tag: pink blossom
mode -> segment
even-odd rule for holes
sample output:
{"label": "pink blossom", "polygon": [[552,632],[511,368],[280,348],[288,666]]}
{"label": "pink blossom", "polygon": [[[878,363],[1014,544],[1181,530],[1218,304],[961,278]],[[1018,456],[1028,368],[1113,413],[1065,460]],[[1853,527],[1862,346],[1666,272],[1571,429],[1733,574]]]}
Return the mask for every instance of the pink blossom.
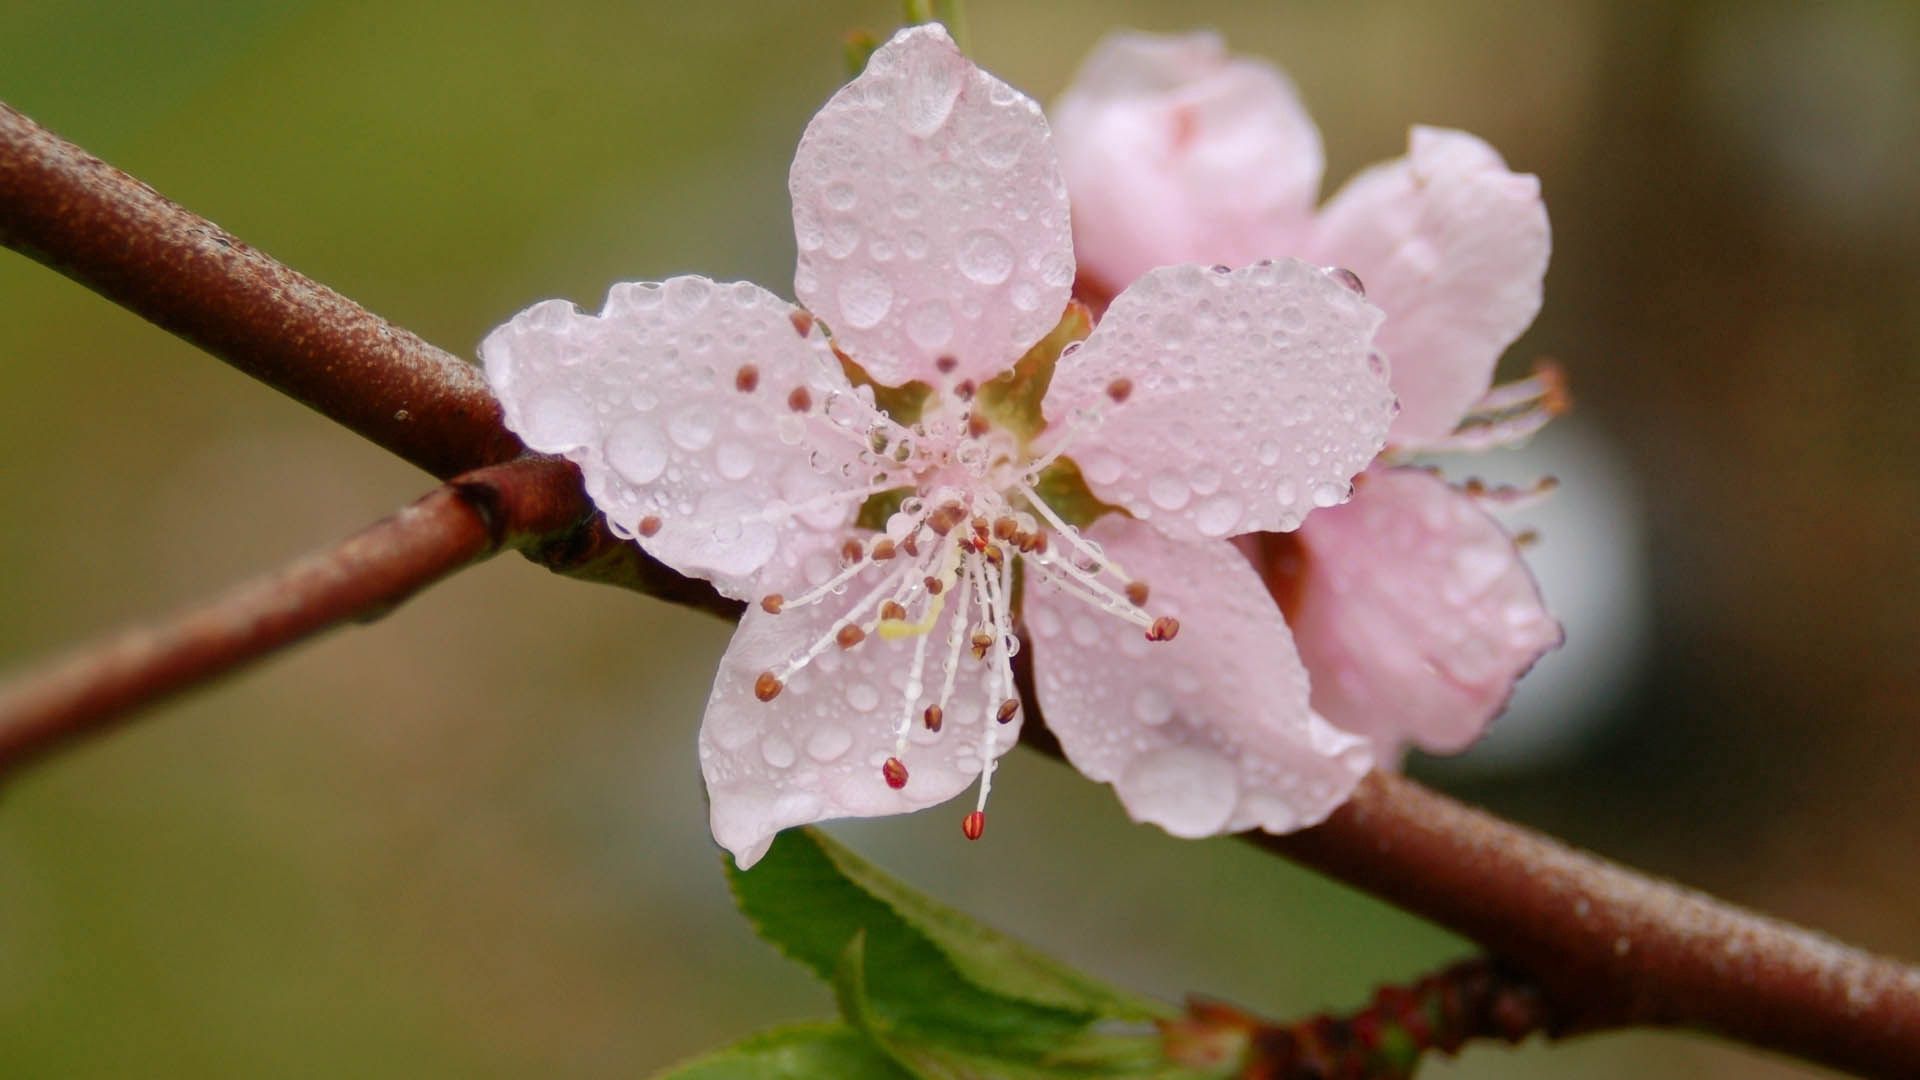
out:
{"label": "pink blossom", "polygon": [[[1164,263],[1203,261],[1240,265],[1285,254],[1344,269],[1387,317],[1376,339],[1401,407],[1388,436],[1396,450],[1478,449],[1515,442],[1540,427],[1557,409],[1559,386],[1550,374],[1490,392],[1495,362],[1538,311],[1551,241],[1536,178],[1512,173],[1491,146],[1463,132],[1416,126],[1407,157],[1365,169],[1316,212],[1323,157],[1319,135],[1287,78],[1270,64],[1228,56],[1215,35],[1159,36],[1121,32],[1098,45],[1052,112],[1072,204],[1083,291],[1104,296]],[[1512,540],[1472,497],[1426,472],[1394,467],[1392,453],[1367,472],[1350,503],[1313,514],[1295,535],[1262,542],[1262,553],[1312,678],[1313,707],[1340,727],[1375,738],[1382,760],[1393,760],[1407,741],[1438,752],[1463,749],[1504,706],[1516,678],[1562,638]]]}
{"label": "pink blossom", "polygon": [[[1131,814],[1186,837],[1244,828],[1291,829],[1323,819],[1372,764],[1367,742],[1317,717],[1284,620],[1255,572],[1224,539],[1293,528],[1312,506],[1335,503],[1382,446],[1393,410],[1391,391],[1369,356],[1379,310],[1317,266],[1288,259],[1232,270],[1180,265],[1142,274],[1082,342],[1057,343],[1075,273],[1066,192],[1045,119],[1034,102],[969,63],[937,25],[902,30],[808,124],[789,175],[799,253],[796,307],[753,285],[689,277],[614,286],[597,316],[548,300],[490,334],[480,352],[509,424],[534,449],[571,458],[610,524],[668,565],[751,603],[721,663],[698,740],[715,838],[749,866],[782,828],[823,819],[917,811],[980,784],[963,832],[978,837],[995,760],[1017,740],[1021,719],[1012,661],[1029,626],[1036,693],[1068,757],[1088,775],[1112,783]],[[1024,418],[1001,391],[1044,388],[1043,414]],[[896,388],[928,389],[916,417]],[[1090,499],[1118,508],[1085,526]],[[1005,374],[1032,348],[1045,363]]]}

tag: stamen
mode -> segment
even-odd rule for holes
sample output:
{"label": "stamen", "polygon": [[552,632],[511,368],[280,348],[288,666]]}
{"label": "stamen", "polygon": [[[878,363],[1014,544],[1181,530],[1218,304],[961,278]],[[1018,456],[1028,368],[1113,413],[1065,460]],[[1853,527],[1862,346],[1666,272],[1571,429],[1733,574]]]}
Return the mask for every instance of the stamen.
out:
{"label": "stamen", "polygon": [[784,682],[770,671],[764,671],[758,676],[754,685],[754,692],[757,699],[762,702],[769,702],[779,695],[784,686]]}
{"label": "stamen", "polygon": [[884,780],[889,787],[896,790],[904,788],[908,779],[908,771],[903,762],[897,757],[889,757],[882,766],[882,775]]}

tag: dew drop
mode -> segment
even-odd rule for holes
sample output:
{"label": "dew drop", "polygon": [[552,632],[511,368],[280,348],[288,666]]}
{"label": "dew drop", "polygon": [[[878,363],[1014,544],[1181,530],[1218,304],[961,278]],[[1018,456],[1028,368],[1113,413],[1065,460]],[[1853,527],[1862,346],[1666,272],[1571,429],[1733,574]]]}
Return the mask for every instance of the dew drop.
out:
{"label": "dew drop", "polygon": [[859,329],[869,329],[878,325],[886,318],[893,301],[893,289],[874,269],[862,267],[851,274],[840,284],[838,295],[841,310],[848,324]]}
{"label": "dew drop", "polygon": [[810,757],[823,764],[838,760],[852,747],[853,738],[848,729],[838,726],[826,726],[818,729],[807,739],[806,750]]}
{"label": "dew drop", "polygon": [[752,450],[744,444],[735,442],[722,443],[716,454],[716,468],[721,477],[728,480],[742,480],[752,473],[755,464]]}
{"label": "dew drop", "polygon": [[669,418],[667,427],[669,436],[675,444],[689,451],[702,450],[713,441],[716,425],[713,415],[709,410],[699,407],[689,407],[676,412]]}
{"label": "dew drop", "polygon": [[1011,245],[996,233],[978,229],[962,239],[957,255],[959,268],[968,278],[981,284],[992,285],[1006,281],[1014,267],[1014,254]]}
{"label": "dew drop", "polygon": [[1195,517],[1195,525],[1204,534],[1211,537],[1224,536],[1238,524],[1242,516],[1242,506],[1238,499],[1229,495],[1221,495],[1207,501],[1199,507]]}
{"label": "dew drop", "polygon": [[610,464],[629,483],[637,485],[646,484],[658,478],[667,465],[669,453],[661,434],[652,422],[636,418],[627,420],[618,425],[604,443],[604,451]]}
{"label": "dew drop", "polygon": [[529,404],[526,412],[527,436],[536,449],[551,451],[570,449],[584,444],[593,438],[596,426],[592,409],[587,402],[569,390],[558,388],[550,388],[538,393]]}
{"label": "dew drop", "polygon": [[795,748],[790,740],[776,731],[767,735],[761,740],[760,747],[762,756],[768,765],[777,769],[784,769],[792,765],[796,758]]}
{"label": "dew drop", "polygon": [[1191,491],[1184,479],[1176,473],[1164,472],[1155,475],[1149,482],[1148,494],[1153,503],[1162,509],[1170,511],[1178,510],[1187,504],[1191,496]]}

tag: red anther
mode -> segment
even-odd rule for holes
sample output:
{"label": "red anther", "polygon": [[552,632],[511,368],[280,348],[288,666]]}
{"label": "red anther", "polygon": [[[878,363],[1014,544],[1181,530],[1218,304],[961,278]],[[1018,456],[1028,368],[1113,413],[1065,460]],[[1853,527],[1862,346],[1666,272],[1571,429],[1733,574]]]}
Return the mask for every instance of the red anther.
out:
{"label": "red anther", "polygon": [[844,650],[853,648],[866,638],[865,630],[852,623],[843,624],[836,634],[836,641],[840,648]]}
{"label": "red anther", "polygon": [[1148,641],[1170,641],[1176,637],[1181,626],[1177,619],[1169,616],[1162,616],[1155,619],[1145,635]]}
{"label": "red anther", "polygon": [[809,335],[814,325],[813,316],[807,311],[800,309],[794,309],[790,314],[790,320],[797,333],[803,338]]}
{"label": "red anther", "polygon": [[936,359],[936,369],[943,374],[950,374],[957,368],[958,362],[956,357],[949,355],[942,355]]}
{"label": "red anther", "polygon": [[895,556],[896,550],[895,542],[889,538],[883,537],[875,542],[870,556],[877,561],[883,561],[891,559]]}
{"label": "red anther", "polygon": [[1150,591],[1149,587],[1145,582],[1136,580],[1128,583],[1125,588],[1125,594],[1128,600],[1137,607],[1144,606],[1147,602]]}
{"label": "red anther", "polygon": [[889,757],[882,766],[882,774],[885,781],[890,788],[897,790],[904,788],[908,780],[908,771],[904,763],[895,757]]}
{"label": "red anther", "polygon": [[1111,381],[1106,388],[1106,394],[1116,404],[1125,402],[1132,392],[1133,386],[1132,380],[1122,376]]}
{"label": "red anther", "polygon": [[963,835],[970,841],[980,839],[984,832],[985,816],[983,811],[975,810],[965,815],[962,824]]}
{"label": "red anther", "polygon": [[927,707],[923,714],[923,724],[929,732],[940,732],[943,723],[944,713],[941,707],[936,704]]}
{"label": "red anther", "polygon": [[841,545],[840,554],[844,565],[859,562],[866,552],[859,540],[849,539]]}
{"label": "red anther", "polygon": [[907,616],[907,611],[904,606],[893,600],[888,600],[883,603],[880,609],[880,616],[882,620],[904,621]]}
{"label": "red anther", "polygon": [[763,702],[769,702],[779,695],[784,686],[783,682],[770,671],[764,671],[757,677],[754,687],[754,692],[757,699]]}
{"label": "red anther", "polygon": [[776,615],[780,613],[784,604],[784,597],[778,593],[771,593],[761,599],[760,605],[766,613]]}
{"label": "red anther", "polygon": [[944,590],[944,583],[937,577],[929,576],[924,579],[924,584],[930,596],[939,596]]}
{"label": "red anther", "polygon": [[810,410],[812,403],[811,392],[804,386],[798,386],[793,389],[788,396],[787,403],[791,411],[798,413],[804,413]]}
{"label": "red anther", "polygon": [[659,533],[663,525],[662,518],[650,515],[641,520],[638,530],[639,534],[644,537],[651,537]]}
{"label": "red anther", "polygon": [[993,643],[994,639],[992,635],[984,632],[977,632],[972,635],[970,643],[972,655],[978,660],[983,660]]}
{"label": "red anther", "polygon": [[760,379],[760,373],[756,366],[749,364],[741,366],[736,373],[734,383],[736,390],[745,393],[750,393],[757,389]]}
{"label": "red anther", "polygon": [[1007,698],[1000,705],[996,713],[996,720],[1002,724],[1009,723],[1017,715],[1019,708],[1019,701],[1015,698]]}

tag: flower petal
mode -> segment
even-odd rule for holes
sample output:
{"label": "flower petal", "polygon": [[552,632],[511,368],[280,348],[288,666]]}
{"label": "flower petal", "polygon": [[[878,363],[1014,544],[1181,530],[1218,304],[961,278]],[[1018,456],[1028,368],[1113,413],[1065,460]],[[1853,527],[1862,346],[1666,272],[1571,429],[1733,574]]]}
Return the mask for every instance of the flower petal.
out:
{"label": "flower petal", "polygon": [[676,277],[662,284],[629,283],[613,286],[601,315],[586,315],[564,301],[547,301],[528,309],[488,336],[480,349],[489,380],[503,404],[507,424],[534,450],[565,455],[582,469],[587,491],[617,532],[638,538],[648,552],[682,573],[707,579],[728,596],[750,598],[821,576],[824,552],[857,511],[860,499],[833,496],[858,485],[840,470],[859,476],[861,441],[844,430],[846,414],[872,410],[855,396],[820,330],[798,333],[792,305],[749,283],[717,284],[703,277]]}
{"label": "flower petal", "polygon": [[1292,529],[1315,506],[1330,506],[1346,498],[1349,480],[1379,452],[1394,403],[1383,372],[1369,358],[1369,344],[1381,314],[1369,303],[1313,266],[1292,259],[1227,272],[1186,265],[1152,270],[1116,298],[1087,341],[1061,357],[1043,406],[1094,493],[1177,538],[1196,539]]}
{"label": "flower petal", "polygon": [[1409,156],[1360,172],[1322,209],[1305,250],[1315,261],[1350,268],[1362,278],[1369,297],[1388,314],[1376,343],[1392,364],[1392,382],[1403,406],[1389,437],[1395,444],[1414,445],[1448,435],[1489,385],[1500,354],[1524,331],[1540,308],[1551,233],[1537,177],[1511,173],[1497,152],[1482,140],[1462,132],[1416,126],[1411,133]]}
{"label": "flower petal", "polygon": [[1325,162],[1320,137],[1290,81],[1276,67],[1254,60],[1228,57],[1219,35],[1201,32],[1173,37],[1120,31],[1099,43],[1050,113],[1073,207],[1075,244],[1082,272],[1115,292],[1153,267],[1185,262],[1244,264],[1293,252],[1308,224]]}
{"label": "flower petal", "polygon": [[935,362],[944,355],[958,360],[957,377],[985,381],[1007,367],[1059,321],[1075,274],[1066,194],[1044,117],[1036,103],[969,62],[937,23],[903,29],[872,55],[865,72],[833,96],[811,121],[797,149],[790,177],[799,260],[794,283],[799,300],[829,323],[836,342],[883,385],[919,379],[938,385]]}
{"label": "flower petal", "polygon": [[1382,761],[1393,761],[1408,742],[1434,752],[1456,752],[1470,745],[1505,706],[1515,682],[1540,656],[1562,643],[1562,629],[1545,608],[1537,585],[1505,529],[1468,497],[1425,470],[1373,469],[1361,477],[1351,503],[1311,515],[1298,533],[1304,554],[1295,607],[1288,612],[1301,655],[1313,677],[1313,707],[1343,729],[1373,738]]}
{"label": "flower petal", "polygon": [[1346,799],[1372,763],[1367,741],[1332,727],[1309,710],[1307,679],[1279,611],[1249,564],[1228,543],[1179,544],[1126,519],[1108,516],[1089,530],[1112,558],[1151,586],[1150,609],[1179,617],[1182,628],[1172,641],[1148,643],[1134,626],[1112,619],[1029,577],[1025,617],[1033,638],[1035,685],[1044,716],[1072,764],[1091,779],[1111,783],[1132,817],[1159,825],[1176,836],[1197,837],[1254,828],[1283,833],[1317,823]]}
{"label": "flower petal", "polygon": [[[992,728],[995,757],[1017,742],[1020,719],[1002,725],[990,717],[990,667],[963,654],[954,692],[939,733],[926,731],[919,718],[939,698],[948,631],[963,604],[947,603],[928,636],[890,640],[874,634],[847,651],[831,646],[791,679],[772,701],[758,701],[753,690],[759,674],[779,667],[835,629],[846,603],[827,602],[770,616],[756,606],[748,609],[721,663],[702,724],[699,748],[715,839],[745,867],[758,860],[780,829],[832,818],[878,816],[920,810],[960,794],[980,773],[986,728]],[[904,714],[912,717],[908,748],[901,757],[908,770],[907,784],[896,791],[883,780],[882,765],[895,751],[897,726]],[[909,706],[906,687],[916,642],[929,642],[923,690]]]}

